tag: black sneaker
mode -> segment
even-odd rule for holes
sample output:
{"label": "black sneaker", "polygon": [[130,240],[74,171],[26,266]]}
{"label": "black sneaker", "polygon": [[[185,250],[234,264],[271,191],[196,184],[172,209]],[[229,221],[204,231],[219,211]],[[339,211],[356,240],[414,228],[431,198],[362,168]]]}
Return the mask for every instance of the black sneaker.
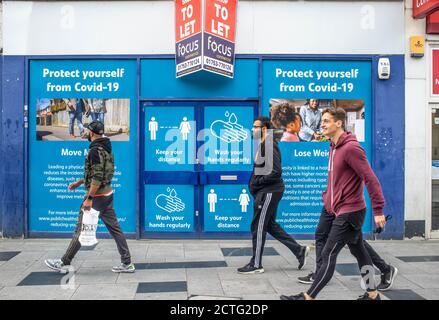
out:
{"label": "black sneaker", "polygon": [[282,300],[306,300],[305,295],[304,297],[304,293],[300,293],[300,294],[288,296],[284,295],[281,295],[280,298]]}
{"label": "black sneaker", "polygon": [[301,253],[299,258],[298,259],[299,263],[298,268],[298,270],[301,270],[306,263],[306,260],[310,250],[310,247],[308,246],[303,246],[301,250]]}
{"label": "black sneaker", "polygon": [[311,273],[304,277],[299,277],[298,280],[300,283],[305,284],[312,284],[314,280],[314,274],[312,271]]}
{"label": "black sneaker", "polygon": [[377,288],[380,291],[385,291],[390,290],[394,282],[394,278],[395,279],[398,272],[398,270],[396,267],[390,266],[390,271],[381,275],[381,281]]}
{"label": "black sneaker", "polygon": [[242,267],[237,269],[237,272],[241,274],[248,274],[263,273],[264,271],[263,267],[262,266],[258,268],[253,265],[250,263]]}
{"label": "black sneaker", "polygon": [[378,293],[375,299],[370,298],[367,292],[364,295],[360,296],[359,297],[357,300],[381,300],[380,296]]}

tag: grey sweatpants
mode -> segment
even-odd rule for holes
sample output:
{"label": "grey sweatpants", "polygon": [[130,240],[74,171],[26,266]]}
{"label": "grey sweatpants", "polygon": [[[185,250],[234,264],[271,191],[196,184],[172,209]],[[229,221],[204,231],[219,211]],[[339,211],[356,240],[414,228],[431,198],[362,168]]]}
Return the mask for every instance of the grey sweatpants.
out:
{"label": "grey sweatpants", "polygon": [[[131,264],[131,258],[126,239],[119,225],[113,205],[113,194],[106,196],[101,196],[93,198],[92,208],[100,212],[99,217],[104,223],[110,233],[115,240],[119,253],[121,256],[121,262],[125,264]],[[78,220],[73,239],[72,239],[68,248],[65,254],[62,258],[62,260],[65,265],[69,265],[81,247],[79,240],[80,233],[82,228],[83,211],[81,210]]]}

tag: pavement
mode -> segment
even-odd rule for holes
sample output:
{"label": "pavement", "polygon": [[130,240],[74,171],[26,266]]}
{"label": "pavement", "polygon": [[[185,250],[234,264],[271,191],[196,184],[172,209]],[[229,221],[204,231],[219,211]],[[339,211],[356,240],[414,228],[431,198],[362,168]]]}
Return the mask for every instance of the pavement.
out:
{"label": "pavement", "polygon": [[[251,240],[128,240],[133,261],[137,268],[135,274],[116,274],[111,271],[112,266],[119,264],[119,256],[114,241],[110,239],[103,240],[92,250],[80,250],[72,265],[75,271],[65,275],[49,270],[44,263],[45,258],[60,258],[69,244],[69,239],[0,239],[0,300],[23,299],[98,300],[102,299],[155,300],[279,300],[280,294],[294,294],[307,290],[309,285],[298,284],[297,277],[306,275],[313,270],[315,253],[313,246],[307,264],[301,271],[297,270],[297,260],[286,247],[274,240],[267,241],[263,259],[265,274],[241,275],[236,272],[236,268],[244,265],[249,261],[251,252]],[[382,300],[439,300],[439,241],[431,240],[402,240],[398,241],[377,240],[369,242],[385,260],[400,270],[392,290],[382,293]],[[332,280],[317,298],[324,300],[354,300],[364,292],[360,286],[360,278],[355,260],[345,247],[337,260],[337,268]],[[313,245],[313,241],[299,241],[303,244]]]}

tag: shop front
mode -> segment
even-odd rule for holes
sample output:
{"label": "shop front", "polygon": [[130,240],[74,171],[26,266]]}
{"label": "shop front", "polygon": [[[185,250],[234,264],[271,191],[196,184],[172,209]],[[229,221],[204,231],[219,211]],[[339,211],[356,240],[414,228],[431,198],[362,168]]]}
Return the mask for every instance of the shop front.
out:
{"label": "shop front", "polygon": [[[321,195],[327,184],[329,142],[320,134],[318,124],[313,134],[309,134],[306,116],[312,99],[317,106],[313,113],[318,114],[328,107],[342,107],[347,113],[346,129],[356,135],[381,183],[386,201],[385,213],[393,217],[381,238],[403,238],[405,225],[404,199],[405,105],[405,66],[403,50],[403,3],[392,1],[380,3],[298,2],[240,1],[238,5],[233,73],[222,75],[203,70],[184,75],[178,74],[174,36],[175,1],[108,2],[104,7],[93,2],[43,3],[38,1],[30,3],[6,1],[4,15],[7,28],[5,32],[5,54],[3,64],[3,127],[9,130],[2,130],[3,170],[3,189],[10,186],[4,194],[2,220],[4,236],[47,237],[71,237],[85,189],[68,190],[68,185],[81,177],[89,143],[80,137],[84,125],[96,119],[104,122],[107,135],[112,143],[116,167],[113,183],[116,212],[123,230],[132,238],[248,238],[254,203],[247,184],[252,171],[255,147],[252,131],[254,118],[261,116],[270,117],[278,132],[286,190],[278,209],[277,220],[287,232],[299,239],[313,239],[322,206]],[[365,191],[368,210],[364,231],[368,238],[374,237],[370,202]],[[42,18],[59,11],[66,14],[60,26]],[[379,68],[384,62],[391,66],[390,76],[382,78]],[[333,29],[325,29],[320,21],[331,18]],[[292,125],[298,114],[303,119],[299,127]],[[98,231],[103,238],[109,235],[101,224]],[[390,26],[379,23],[390,18],[396,22]],[[73,47],[68,45],[70,37],[78,39]],[[92,21],[86,19],[91,12],[97,18]],[[10,39],[22,39],[18,44]],[[35,27],[28,28],[24,21]]]}
{"label": "shop front", "polygon": [[[372,164],[381,163],[386,156],[381,143],[377,144],[373,131],[387,116],[379,110],[384,101],[377,96],[382,83],[373,76],[378,57],[369,56],[329,57],[310,56],[304,57],[270,55],[266,56],[237,56],[234,79],[230,79],[202,71],[182,78],[175,78],[175,60],[169,56],[109,58],[82,57],[73,59],[29,57],[27,61],[29,86],[29,131],[28,138],[29,158],[28,183],[29,205],[27,231],[29,237],[69,237],[75,224],[84,189],[68,191],[68,184],[82,177],[83,164],[89,143],[80,137],[83,126],[96,118],[105,121],[106,135],[111,139],[116,160],[116,169],[113,185],[115,192],[115,208],[122,227],[132,238],[239,238],[248,236],[253,212],[253,202],[247,184],[252,171],[255,142],[252,138],[253,119],[261,115],[270,117],[275,125],[286,126],[302,113],[302,128],[307,125],[303,113],[312,98],[318,101],[317,113],[328,107],[343,107],[347,114],[346,128],[356,135]],[[300,238],[312,238],[322,208],[321,193],[326,189],[329,143],[323,138],[307,137],[303,128],[294,133],[284,133],[279,137],[282,154],[283,173],[286,189],[278,211],[277,221],[290,233]],[[367,199],[368,209],[364,232],[371,237],[373,230],[370,203]],[[387,212],[398,218],[398,205],[391,202]],[[52,123],[40,121],[42,112],[51,112]],[[388,135],[387,129],[379,129],[381,135]],[[104,225],[100,225],[99,232],[105,233]],[[388,182],[382,178],[383,190]],[[72,100],[77,108],[71,109]]]}

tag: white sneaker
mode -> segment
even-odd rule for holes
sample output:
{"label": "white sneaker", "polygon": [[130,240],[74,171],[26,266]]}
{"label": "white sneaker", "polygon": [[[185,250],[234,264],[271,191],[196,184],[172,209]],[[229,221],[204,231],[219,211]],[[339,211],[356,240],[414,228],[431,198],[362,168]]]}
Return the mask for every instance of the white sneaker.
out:
{"label": "white sneaker", "polygon": [[47,259],[44,261],[47,266],[51,269],[59,272],[65,274],[69,272],[70,266],[64,265],[64,264],[61,259]]}

